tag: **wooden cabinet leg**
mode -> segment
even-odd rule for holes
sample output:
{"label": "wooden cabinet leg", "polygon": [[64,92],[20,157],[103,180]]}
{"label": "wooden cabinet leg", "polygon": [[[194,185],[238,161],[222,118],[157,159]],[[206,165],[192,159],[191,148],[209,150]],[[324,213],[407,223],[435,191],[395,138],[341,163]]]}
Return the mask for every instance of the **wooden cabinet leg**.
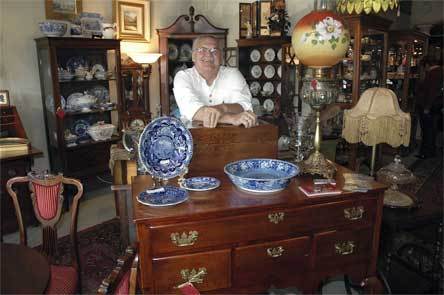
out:
{"label": "wooden cabinet leg", "polygon": [[367,278],[366,278],[361,282],[361,286],[363,289],[363,294],[382,294],[384,290],[383,291],[383,286],[380,280],[375,276]]}

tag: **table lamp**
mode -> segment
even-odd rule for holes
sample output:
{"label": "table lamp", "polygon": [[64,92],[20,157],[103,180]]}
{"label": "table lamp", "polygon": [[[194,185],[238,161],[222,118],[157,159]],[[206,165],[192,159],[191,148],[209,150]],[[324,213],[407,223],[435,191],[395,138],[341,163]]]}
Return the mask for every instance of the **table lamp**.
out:
{"label": "table lamp", "polygon": [[312,107],[316,114],[316,125],[314,145],[315,151],[301,164],[303,172],[309,174],[321,175],[327,178],[333,178],[336,170],[334,165],[327,161],[325,157],[320,151],[322,136],[320,128],[320,111],[326,105],[332,103],[336,100],[339,91],[336,79],[331,73],[331,67],[341,61],[347,51],[350,40],[350,36],[349,32],[344,25],[344,21],[333,12],[327,9],[327,0],[320,0],[319,10],[317,6],[317,1],[314,1],[315,10],[303,17],[295,26],[292,36],[292,45],[296,55],[299,60],[304,66],[308,67],[307,73],[311,71],[312,75],[306,75],[303,79],[303,83],[300,95],[303,100]]}
{"label": "table lamp", "polygon": [[[143,91],[143,95],[148,97],[149,99],[149,80],[151,73],[152,64],[153,64],[159,59],[162,54],[158,53],[138,52],[134,52],[128,54],[134,62],[139,63],[142,67],[142,77],[144,82]],[[145,96],[144,99],[146,98]]]}
{"label": "table lamp", "polygon": [[372,154],[370,171],[370,175],[374,177],[374,171],[376,152],[376,145],[380,143],[387,143],[393,147],[397,147],[401,145],[408,146],[410,137],[411,119],[409,114],[404,112],[400,109],[396,95],[392,90],[385,88],[375,87],[366,90],[361,96],[357,104],[350,110],[344,110],[344,124],[342,132],[342,136],[348,143],[357,143],[361,142],[368,146],[372,146]]}

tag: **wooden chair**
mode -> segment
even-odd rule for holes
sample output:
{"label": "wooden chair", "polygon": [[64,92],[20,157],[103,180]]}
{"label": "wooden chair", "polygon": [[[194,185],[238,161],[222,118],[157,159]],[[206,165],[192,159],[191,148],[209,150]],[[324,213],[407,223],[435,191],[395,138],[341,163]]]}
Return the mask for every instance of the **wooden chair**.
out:
{"label": "wooden chair", "polygon": [[112,271],[102,282],[98,289],[97,294],[136,294],[137,281],[138,261],[138,256],[136,248],[128,246],[125,252],[122,256],[118,258],[116,267]]}
{"label": "wooden chair", "polygon": [[[28,176],[11,178],[7,181],[6,188],[13,201],[19,227],[20,243],[27,246],[27,235],[17,195],[13,189],[13,185],[17,183],[28,183],[35,215],[42,228],[42,242],[41,251],[47,256],[51,266],[51,277],[46,290],[46,294],[74,294],[80,292],[81,288],[79,250],[78,252],[77,233],[78,203],[83,193],[83,186],[78,180],[64,177],[61,175],[47,175],[40,177],[33,175],[31,172]],[[71,265],[65,266],[55,264],[57,251],[57,230],[56,225],[61,218],[64,185],[73,185],[77,188],[77,192],[72,200],[71,213],[70,238],[71,242]]]}

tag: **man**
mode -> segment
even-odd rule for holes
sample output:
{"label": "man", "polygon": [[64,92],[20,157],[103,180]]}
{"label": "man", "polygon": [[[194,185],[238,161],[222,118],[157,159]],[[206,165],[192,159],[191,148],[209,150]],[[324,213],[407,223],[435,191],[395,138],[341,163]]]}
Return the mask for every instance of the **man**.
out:
{"label": "man", "polygon": [[442,117],[443,97],[443,68],[439,61],[435,58],[430,56],[426,56],[423,61],[425,68],[425,74],[424,79],[420,81],[418,89],[418,95],[416,103],[416,110],[419,115],[422,134],[420,152],[417,156],[422,159],[435,156],[436,149],[435,142],[437,133],[438,123]]}
{"label": "man", "polygon": [[193,120],[202,121],[204,127],[214,128],[219,123],[225,123],[237,126],[243,125],[248,128],[256,125],[256,115],[252,112],[251,97],[248,85],[242,75],[237,69],[221,66],[222,56],[222,52],[217,39],[211,36],[202,36],[194,39],[193,46],[192,59],[194,63],[194,67],[188,69],[177,73],[174,79],[174,92],[175,98],[182,116],[189,120]]}

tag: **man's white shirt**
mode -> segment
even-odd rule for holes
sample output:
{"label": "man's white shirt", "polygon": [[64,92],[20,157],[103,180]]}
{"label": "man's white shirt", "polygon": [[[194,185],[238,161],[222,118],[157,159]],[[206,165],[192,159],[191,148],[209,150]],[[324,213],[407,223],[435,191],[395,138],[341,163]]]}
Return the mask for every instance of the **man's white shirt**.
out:
{"label": "man's white shirt", "polygon": [[174,95],[178,106],[182,116],[191,121],[193,116],[201,107],[223,104],[232,104],[237,103],[241,105],[245,111],[252,111],[251,94],[248,85],[238,69],[221,66],[217,76],[210,87],[204,78],[200,75],[195,67],[180,71],[176,75],[174,79]]}

